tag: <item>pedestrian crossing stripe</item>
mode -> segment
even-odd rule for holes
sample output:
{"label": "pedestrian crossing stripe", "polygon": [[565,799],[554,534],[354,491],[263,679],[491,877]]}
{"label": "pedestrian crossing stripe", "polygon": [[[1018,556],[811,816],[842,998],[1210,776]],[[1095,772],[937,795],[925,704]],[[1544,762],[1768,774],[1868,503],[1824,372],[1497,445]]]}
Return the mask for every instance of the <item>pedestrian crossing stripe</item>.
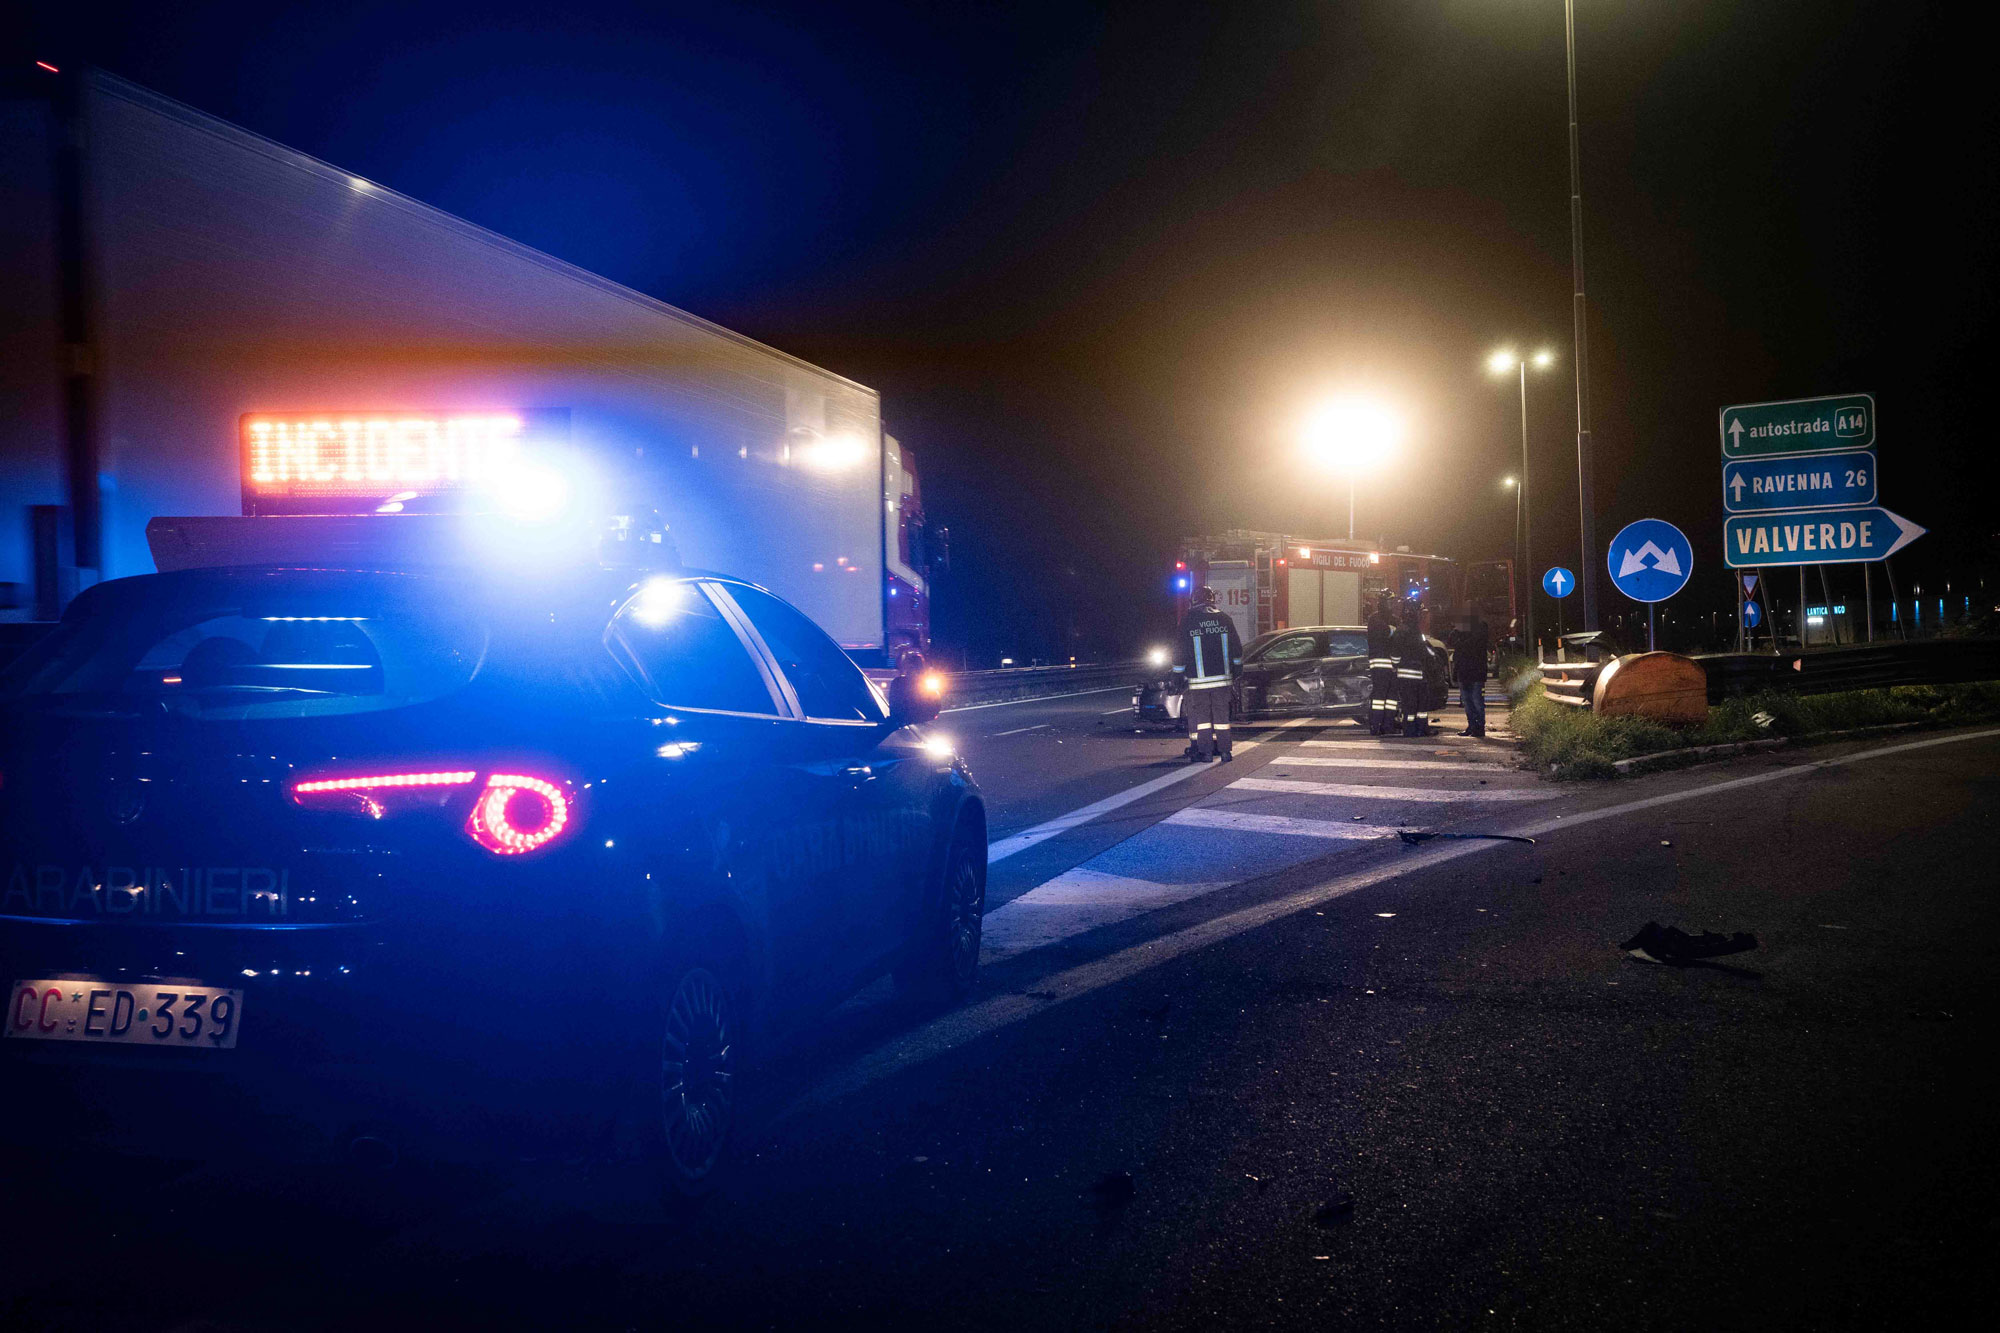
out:
{"label": "pedestrian crossing stripe", "polygon": [[1394,826],[1379,826],[1348,822],[1270,815],[1200,806],[1192,806],[1179,811],[1161,822],[1166,825],[1269,834],[1302,836],[1345,841],[1367,840],[1393,836],[1397,831]]}
{"label": "pedestrian crossing stripe", "polygon": [[1305,780],[1250,777],[1230,784],[1229,790],[1266,791],[1346,799],[1376,800],[1391,803],[1451,803],[1471,801],[1503,802],[1545,800],[1556,794],[1552,792],[1511,790],[1449,790],[1433,788],[1387,787],[1357,784],[1325,783]]}

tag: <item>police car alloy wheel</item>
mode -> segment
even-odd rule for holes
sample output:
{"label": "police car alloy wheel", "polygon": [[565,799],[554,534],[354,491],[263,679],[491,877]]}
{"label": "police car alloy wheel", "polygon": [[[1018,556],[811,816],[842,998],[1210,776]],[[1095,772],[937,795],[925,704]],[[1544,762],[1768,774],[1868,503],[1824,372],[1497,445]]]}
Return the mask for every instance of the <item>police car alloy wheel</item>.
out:
{"label": "police car alloy wheel", "polygon": [[663,1164],[671,1184],[684,1195],[705,1193],[724,1157],[736,1121],[739,1028],[738,1005],[723,977],[703,966],[689,966],[678,970],[666,1007],[661,1042],[659,1123]]}

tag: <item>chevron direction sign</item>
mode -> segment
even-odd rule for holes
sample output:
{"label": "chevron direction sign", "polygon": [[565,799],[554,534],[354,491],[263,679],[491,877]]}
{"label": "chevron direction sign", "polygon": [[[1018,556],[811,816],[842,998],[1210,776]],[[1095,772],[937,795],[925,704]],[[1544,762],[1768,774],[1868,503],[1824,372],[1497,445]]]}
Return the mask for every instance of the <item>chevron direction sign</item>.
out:
{"label": "chevron direction sign", "polygon": [[1608,571],[1617,590],[1636,601],[1652,603],[1666,600],[1683,589],[1692,571],[1693,555],[1691,542],[1677,527],[1663,520],[1647,518],[1628,524],[1612,540],[1607,553]]}
{"label": "chevron direction sign", "polygon": [[1731,568],[1753,568],[1769,565],[1855,563],[1883,560],[1926,533],[1926,529],[1878,505],[1807,512],[1783,512],[1758,515],[1734,515],[1724,521],[1725,564]]}

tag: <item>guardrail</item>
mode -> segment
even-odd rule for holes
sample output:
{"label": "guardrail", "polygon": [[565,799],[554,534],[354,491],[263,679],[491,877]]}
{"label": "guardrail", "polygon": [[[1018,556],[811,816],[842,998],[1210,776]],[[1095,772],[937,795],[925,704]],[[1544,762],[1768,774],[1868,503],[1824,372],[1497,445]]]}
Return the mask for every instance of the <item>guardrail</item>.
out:
{"label": "guardrail", "polygon": [[1539,663],[1538,668],[1546,697],[1556,702],[1587,708],[1591,706],[1595,683],[1605,663],[1601,662],[1571,662]]}
{"label": "guardrail", "polygon": [[1124,685],[1136,685],[1147,668],[1142,659],[1119,662],[993,669],[946,673],[947,685],[944,703],[946,710],[971,704],[1053,696]]}
{"label": "guardrail", "polygon": [[2000,639],[1936,639],[1917,642],[1868,645],[1785,654],[1712,654],[1695,658],[1707,675],[1709,702],[1769,689],[1798,693],[1823,693],[1903,685],[1947,684],[2000,679]]}

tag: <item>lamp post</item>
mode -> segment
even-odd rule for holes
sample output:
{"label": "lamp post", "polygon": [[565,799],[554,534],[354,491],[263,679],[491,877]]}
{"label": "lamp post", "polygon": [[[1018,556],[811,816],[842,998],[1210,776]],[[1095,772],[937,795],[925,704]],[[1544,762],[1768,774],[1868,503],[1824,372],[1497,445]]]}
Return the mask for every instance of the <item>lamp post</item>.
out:
{"label": "lamp post", "polygon": [[1502,479],[1503,488],[1513,491],[1516,501],[1516,521],[1514,527],[1512,551],[1517,570],[1518,585],[1524,594],[1521,606],[1527,608],[1527,598],[1532,596],[1532,588],[1528,583],[1521,543],[1522,535],[1521,528],[1524,512],[1521,502],[1521,488],[1519,478],[1510,475]]}
{"label": "lamp post", "polygon": [[1580,146],[1578,129],[1574,0],[1565,0],[1566,65],[1568,98],[1568,154],[1571,191],[1570,204],[1573,265],[1573,315],[1577,417],[1577,452],[1582,558],[1578,571],[1586,631],[1598,629],[1596,590],[1591,437],[1587,373],[1588,359],[1580,181]]}
{"label": "lamp post", "polygon": [[1497,376],[1513,372],[1517,377],[1519,388],[1521,446],[1521,470],[1517,492],[1517,525],[1519,529],[1519,551],[1526,594],[1524,605],[1524,646],[1539,657],[1534,625],[1530,514],[1527,498],[1529,479],[1528,434],[1526,395],[1526,371],[1530,365],[1542,371],[1554,363],[1554,353],[1544,348],[1524,358],[1510,348],[1496,351],[1487,359],[1488,370]]}
{"label": "lamp post", "polygon": [[1357,473],[1380,462],[1391,451],[1401,434],[1401,425],[1396,415],[1376,402],[1349,398],[1329,401],[1313,412],[1305,424],[1302,437],[1308,454],[1321,465],[1345,473],[1349,489],[1348,540],[1356,538],[1355,503]]}

